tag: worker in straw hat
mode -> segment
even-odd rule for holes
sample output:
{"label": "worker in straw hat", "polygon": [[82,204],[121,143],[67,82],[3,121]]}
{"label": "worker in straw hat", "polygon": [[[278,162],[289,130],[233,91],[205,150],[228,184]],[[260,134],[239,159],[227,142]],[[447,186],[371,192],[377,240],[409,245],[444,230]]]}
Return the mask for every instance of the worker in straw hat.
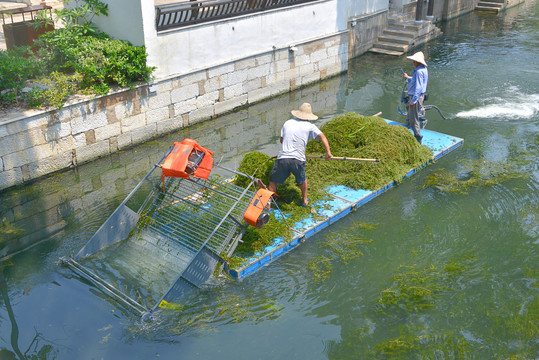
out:
{"label": "worker in straw hat", "polygon": [[280,141],[282,145],[276,161],[270,174],[269,190],[275,192],[278,184],[283,184],[291,173],[294,174],[296,182],[300,187],[302,195],[302,206],[308,206],[307,190],[308,186],[305,172],[306,162],[305,152],[308,141],[312,139],[320,140],[325,148],[325,159],[328,160],[332,158],[329,144],[327,139],[317,126],[310,122],[318,119],[318,116],[314,115],[310,103],[303,103],[299,109],[290,111],[294,118],[286,121],[281,130]]}
{"label": "worker in straw hat", "polygon": [[415,68],[411,77],[406,73],[402,74],[407,80],[409,84],[408,89],[408,99],[406,125],[407,127],[412,129],[415,137],[421,145],[422,136],[420,130],[419,112],[423,105],[424,96],[427,89],[428,77],[427,63],[425,62],[425,58],[423,52],[417,52],[411,56],[406,57],[413,61]]}

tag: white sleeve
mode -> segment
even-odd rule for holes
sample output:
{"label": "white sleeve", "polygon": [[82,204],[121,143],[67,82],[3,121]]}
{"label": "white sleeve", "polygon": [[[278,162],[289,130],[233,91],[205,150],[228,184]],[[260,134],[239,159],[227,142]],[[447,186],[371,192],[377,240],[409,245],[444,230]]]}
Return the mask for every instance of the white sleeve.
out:
{"label": "white sleeve", "polygon": [[316,125],[312,124],[310,125],[312,125],[310,133],[310,138],[316,140],[317,137],[322,133],[321,131]]}

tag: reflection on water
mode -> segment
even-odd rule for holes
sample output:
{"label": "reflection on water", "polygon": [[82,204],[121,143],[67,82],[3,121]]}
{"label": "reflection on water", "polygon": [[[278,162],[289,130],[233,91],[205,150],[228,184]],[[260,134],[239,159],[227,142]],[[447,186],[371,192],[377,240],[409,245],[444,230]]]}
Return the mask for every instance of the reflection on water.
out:
{"label": "reflection on water", "polygon": [[[399,69],[411,72],[410,60],[367,54],[352,61],[347,74],[192,127],[141,146],[0,194],[0,256],[3,260],[0,307],[0,357],[64,359],[89,358],[173,359],[178,357],[208,359],[222,358],[336,358],[535,358],[539,352],[538,338],[539,238],[538,88],[537,83],[536,2],[528,0],[524,6],[512,8],[499,15],[470,14],[443,25],[444,36],[420,48],[428,55],[430,103],[438,106],[449,119],[433,114],[427,127],[465,139],[464,146],[333,225],[278,261],[240,282],[217,277],[180,311],[168,310],[157,314],[154,322],[145,323],[84,280],[56,263],[60,257],[76,253],[173,142],[190,136],[216,153],[226,167],[236,167],[244,153],[256,150],[276,155],[279,130],[293,108],[310,101],[323,122],[350,110],[367,115],[382,111],[385,118],[403,121],[396,113],[403,81]],[[423,187],[430,175],[443,171],[461,182],[471,179],[469,164],[488,165],[503,175],[506,166],[523,175],[467,188],[465,194],[438,187]],[[123,262],[122,253],[111,261]],[[124,274],[116,274],[121,287]],[[368,229],[357,224],[377,224]]]}

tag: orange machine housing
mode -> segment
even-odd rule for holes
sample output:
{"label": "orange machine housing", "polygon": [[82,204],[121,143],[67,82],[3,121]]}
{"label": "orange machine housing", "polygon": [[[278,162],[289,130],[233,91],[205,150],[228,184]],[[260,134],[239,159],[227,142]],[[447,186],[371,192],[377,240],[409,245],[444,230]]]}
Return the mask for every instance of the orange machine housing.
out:
{"label": "orange machine housing", "polygon": [[244,220],[249,224],[255,227],[260,228],[266,223],[269,217],[261,217],[262,214],[266,206],[270,201],[271,197],[276,193],[265,189],[259,189],[253,198],[244,215]]}
{"label": "orange machine housing", "polygon": [[189,174],[186,172],[186,168],[189,162],[189,157],[194,150],[201,151],[204,153],[203,158],[198,166],[192,175],[192,176],[205,179],[207,180],[211,172],[213,165],[213,152],[199,145],[195,140],[187,138],[180,142],[174,142],[174,147],[170,153],[160,166],[162,170],[162,176],[171,177],[189,178]]}

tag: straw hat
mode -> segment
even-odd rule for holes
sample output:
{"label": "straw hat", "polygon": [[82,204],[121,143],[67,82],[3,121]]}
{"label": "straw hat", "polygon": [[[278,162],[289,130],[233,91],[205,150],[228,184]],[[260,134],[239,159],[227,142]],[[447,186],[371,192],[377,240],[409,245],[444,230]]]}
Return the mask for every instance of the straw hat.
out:
{"label": "straw hat", "polygon": [[424,65],[425,66],[427,66],[427,62],[426,64],[425,59],[423,52],[417,52],[411,56],[408,56],[407,59],[418,62]]}
{"label": "straw hat", "polygon": [[310,104],[308,103],[304,103],[300,106],[299,110],[292,110],[291,113],[293,116],[301,120],[310,120],[308,121],[317,120],[318,118],[318,116],[317,116],[312,113],[312,109]]}

